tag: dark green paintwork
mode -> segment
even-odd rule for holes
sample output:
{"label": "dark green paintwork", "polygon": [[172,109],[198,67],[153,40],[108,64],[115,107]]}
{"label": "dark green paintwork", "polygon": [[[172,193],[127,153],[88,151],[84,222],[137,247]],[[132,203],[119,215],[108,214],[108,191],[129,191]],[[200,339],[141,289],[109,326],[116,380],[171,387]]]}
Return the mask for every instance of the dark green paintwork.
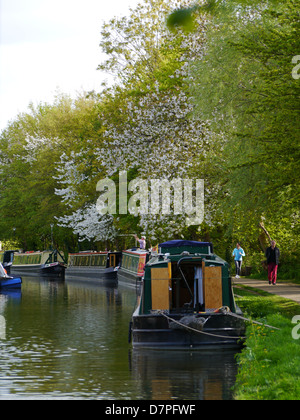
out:
{"label": "dark green paintwork", "polygon": [[[172,250],[177,249],[177,255],[163,255],[152,258],[145,266],[144,285],[140,309],[140,314],[149,314],[152,308],[151,289],[151,268],[164,267],[168,267],[168,262],[176,262],[185,257],[191,257],[196,262],[200,262],[204,261],[206,266],[222,266],[222,292],[223,306],[228,306],[232,312],[236,313],[236,309],[231,284],[231,280],[229,270],[229,264],[224,260],[215,254],[199,254],[199,249],[191,247],[187,250],[187,246],[183,248],[180,247],[176,248],[172,248]],[[181,254],[185,251],[189,251],[189,255]],[[165,248],[163,253],[169,253],[169,250]]]}

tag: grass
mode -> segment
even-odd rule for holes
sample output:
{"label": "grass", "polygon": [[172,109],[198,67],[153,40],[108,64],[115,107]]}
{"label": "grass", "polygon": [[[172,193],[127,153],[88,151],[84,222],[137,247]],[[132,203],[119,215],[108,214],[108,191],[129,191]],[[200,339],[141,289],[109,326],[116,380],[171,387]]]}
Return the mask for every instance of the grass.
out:
{"label": "grass", "polygon": [[238,296],[237,303],[242,309],[246,317],[250,317],[266,324],[279,328],[278,330],[250,323],[247,328],[246,346],[238,356],[239,368],[234,392],[236,400],[300,400],[300,339],[292,338],[292,332],[296,325],[292,323],[292,318],[296,315],[300,315],[300,305],[290,300],[255,289],[242,286],[235,290]]}

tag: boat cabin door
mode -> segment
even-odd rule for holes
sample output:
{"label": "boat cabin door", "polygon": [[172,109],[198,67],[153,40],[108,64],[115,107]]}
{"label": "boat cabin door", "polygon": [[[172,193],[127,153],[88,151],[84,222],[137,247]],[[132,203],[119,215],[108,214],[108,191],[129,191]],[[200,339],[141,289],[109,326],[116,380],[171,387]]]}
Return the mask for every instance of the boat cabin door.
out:
{"label": "boat cabin door", "polygon": [[167,267],[153,268],[151,270],[151,292],[152,306],[152,310],[169,310],[170,306],[171,282],[171,263],[169,263]]}
{"label": "boat cabin door", "polygon": [[116,265],[116,255],[114,254],[110,254],[109,259],[109,267],[115,267]]}
{"label": "boat cabin door", "polygon": [[223,305],[222,290],[222,270],[221,266],[205,266],[204,260],[202,265],[204,284],[204,293],[205,309],[214,309],[219,308]]}

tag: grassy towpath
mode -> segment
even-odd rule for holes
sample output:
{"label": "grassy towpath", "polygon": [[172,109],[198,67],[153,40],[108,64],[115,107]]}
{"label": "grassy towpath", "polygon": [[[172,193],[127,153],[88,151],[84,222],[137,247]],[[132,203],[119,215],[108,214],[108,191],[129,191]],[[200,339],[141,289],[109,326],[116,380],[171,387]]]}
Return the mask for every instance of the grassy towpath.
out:
{"label": "grassy towpath", "polygon": [[239,285],[246,286],[258,289],[273,294],[292,300],[300,304],[300,285],[296,285],[291,283],[287,283],[283,282],[283,283],[278,282],[275,286],[268,284],[268,281],[243,278],[234,279],[233,285]]}
{"label": "grassy towpath", "polygon": [[243,279],[234,279],[234,289],[237,303],[243,311],[245,317],[276,327],[278,330],[254,324],[250,322],[247,323],[246,343],[242,351],[238,356],[239,368],[234,392],[236,400],[300,400],[300,394],[300,301],[300,286],[292,284],[279,283],[275,286],[269,286],[266,281]]}

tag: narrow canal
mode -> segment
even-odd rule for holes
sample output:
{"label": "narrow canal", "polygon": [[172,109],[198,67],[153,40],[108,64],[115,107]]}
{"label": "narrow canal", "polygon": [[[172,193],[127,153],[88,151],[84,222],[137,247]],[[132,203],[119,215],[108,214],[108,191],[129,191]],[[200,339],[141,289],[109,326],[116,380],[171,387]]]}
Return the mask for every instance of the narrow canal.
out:
{"label": "narrow canal", "polygon": [[69,280],[64,283],[51,282],[35,277],[24,277],[21,292],[0,293],[0,399],[66,399],[177,400],[188,399],[193,400],[220,399],[227,400],[232,398],[231,388],[234,384],[237,369],[233,352],[217,352],[205,354],[199,352],[133,351],[128,342],[128,326],[136,301],[135,291],[122,285],[111,287],[74,282]]}

